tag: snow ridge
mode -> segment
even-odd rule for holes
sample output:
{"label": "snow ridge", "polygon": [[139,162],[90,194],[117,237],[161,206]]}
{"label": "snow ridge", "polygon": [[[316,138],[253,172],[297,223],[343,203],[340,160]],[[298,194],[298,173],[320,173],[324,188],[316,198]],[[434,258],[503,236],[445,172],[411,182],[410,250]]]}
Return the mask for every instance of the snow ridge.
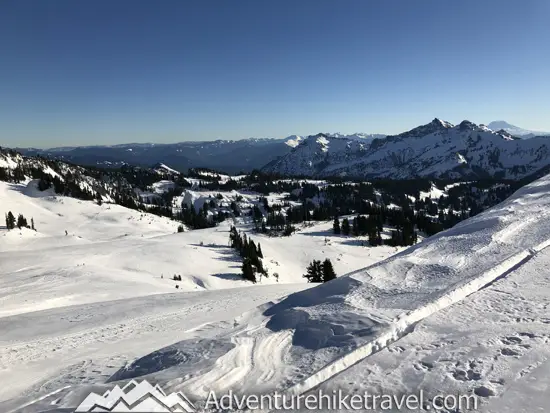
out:
{"label": "snow ridge", "polygon": [[414,329],[415,324],[429,316],[458,302],[471,295],[497,280],[505,276],[513,270],[524,264],[532,258],[539,252],[550,246],[550,239],[533,248],[519,252],[504,261],[499,265],[460,287],[451,291],[434,301],[408,313],[398,316],[386,330],[376,339],[359,347],[327,365],[322,369],[287,390],[289,394],[294,395],[304,394],[357,363],[388,346],[403,337]]}

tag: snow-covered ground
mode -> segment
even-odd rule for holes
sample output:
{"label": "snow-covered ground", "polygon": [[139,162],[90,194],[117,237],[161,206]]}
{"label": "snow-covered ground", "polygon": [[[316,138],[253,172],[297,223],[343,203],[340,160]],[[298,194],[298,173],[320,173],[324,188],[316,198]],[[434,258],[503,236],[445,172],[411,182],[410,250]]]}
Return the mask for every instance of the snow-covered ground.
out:
{"label": "snow-covered ground", "polygon": [[549,285],[550,249],[545,249],[498,281],[464,300],[425,319],[415,327],[413,331],[398,341],[323,384],[322,389],[327,392],[337,388],[348,388],[352,391],[359,389],[376,394],[416,393],[421,389],[429,389],[432,394],[478,394],[479,411],[490,413],[527,413],[548,411],[548,389],[550,385],[550,313],[550,289]]}
{"label": "snow-covered ground", "polygon": [[[229,221],[215,228],[177,233],[178,222],[106,203],[101,205],[36,190],[34,181],[19,185],[0,182],[0,213],[24,214],[29,222],[33,217],[36,231],[24,228],[8,231],[0,225],[0,383],[0,411],[5,412],[70,384],[101,383],[123,366],[157,349],[188,338],[200,336],[201,326],[206,323],[229,321],[259,305],[310,287],[302,276],[307,265],[314,259],[331,258],[338,276],[384,259],[398,251],[391,247],[363,248],[360,239],[332,236],[332,222],[320,223],[301,230],[291,237],[280,238],[250,233],[250,225],[237,221],[237,226],[261,244],[265,265],[271,276],[254,286],[242,280],[240,274],[241,259],[228,246]],[[182,275],[182,281],[172,281],[174,274]],[[272,275],[279,273],[278,281]]]}
{"label": "snow-covered ground", "polygon": [[[160,384],[167,391],[182,390],[190,399],[201,400],[211,389],[220,393],[231,389],[239,393],[259,393],[277,390],[295,394],[306,394],[315,388],[394,393],[422,391],[428,394],[473,394],[479,397],[480,410],[489,413],[546,411],[550,346],[550,335],[548,266],[550,261],[550,175],[521,189],[506,201],[485,212],[387,259],[320,286],[295,293],[277,302],[266,304],[243,314],[230,323],[212,323],[193,331],[193,336],[147,354],[122,368],[111,377],[111,382],[137,378]],[[90,373],[85,373],[80,381],[65,373],[54,378],[58,392],[33,405],[31,412],[55,400],[57,406],[74,407],[77,399],[92,390],[106,389],[113,385],[93,386],[80,384]]]}

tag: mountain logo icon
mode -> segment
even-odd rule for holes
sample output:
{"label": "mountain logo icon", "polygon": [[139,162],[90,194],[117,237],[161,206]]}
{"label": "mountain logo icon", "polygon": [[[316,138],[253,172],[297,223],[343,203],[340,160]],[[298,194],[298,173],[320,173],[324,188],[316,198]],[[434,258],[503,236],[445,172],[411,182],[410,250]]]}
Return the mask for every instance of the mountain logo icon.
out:
{"label": "mountain logo icon", "polygon": [[102,396],[93,392],[89,394],[83,402],[76,408],[75,413],[80,412],[112,412],[155,413],[159,412],[168,413],[180,412],[191,413],[197,412],[195,407],[183,393],[179,392],[175,392],[167,395],[159,385],[154,386],[145,380],[139,382],[132,380],[122,388],[117,385],[111,390],[106,391]]}

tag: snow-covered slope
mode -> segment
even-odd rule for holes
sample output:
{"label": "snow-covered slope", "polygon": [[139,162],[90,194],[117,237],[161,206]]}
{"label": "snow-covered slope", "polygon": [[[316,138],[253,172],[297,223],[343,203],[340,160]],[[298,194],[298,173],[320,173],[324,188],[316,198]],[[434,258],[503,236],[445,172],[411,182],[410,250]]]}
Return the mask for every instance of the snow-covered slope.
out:
{"label": "snow-covered slope", "polygon": [[526,140],[515,139],[506,133],[497,133],[484,126],[465,121],[456,126],[435,118],[431,123],[416,128],[401,134],[380,139],[360,140],[332,137],[321,134],[309,137],[303,141],[287,155],[267,165],[264,170],[281,174],[319,176],[335,176],[342,175],[362,177],[374,177],[399,179],[421,177],[441,177],[446,178],[499,176],[516,179],[532,174],[550,163],[549,141],[542,136]]}
{"label": "snow-covered slope", "polygon": [[[228,245],[229,221],[214,228],[177,233],[178,222],[111,204],[88,201],[55,195],[52,189],[41,192],[36,189],[36,179],[20,184],[0,182],[0,213],[23,214],[28,220],[33,219],[36,231],[25,228],[10,230],[0,227],[0,382],[0,400],[40,395],[58,383],[57,377],[82,369],[89,382],[100,382],[120,368],[119,364],[192,335],[190,331],[207,322],[220,321],[237,315],[267,301],[310,287],[302,276],[307,265],[314,259],[331,258],[339,275],[386,258],[398,250],[392,247],[367,248],[359,246],[359,241],[332,235],[332,222],[320,223],[283,238],[251,233],[249,224],[237,220],[234,224],[262,246],[264,265],[271,275],[254,286],[241,278],[241,260]],[[74,384],[82,384],[84,379],[73,376]],[[11,410],[0,402],[1,413]],[[175,274],[182,276],[181,281],[171,280]]]}
{"label": "snow-covered slope", "polygon": [[550,132],[546,132],[534,131],[521,128],[504,121],[493,121],[486,126],[494,131],[498,131],[502,130],[514,136],[524,138],[524,139],[531,138],[537,136],[541,136],[550,135]]}
{"label": "snow-covered slope", "polygon": [[[550,284],[545,276],[550,244],[550,175],[523,188],[503,203],[483,213],[381,262],[312,289],[296,293],[279,302],[245,313],[230,324],[215,324],[196,331],[197,339],[185,340],[150,354],[121,369],[110,380],[123,381],[139,377],[161,385],[170,391],[182,390],[189,398],[200,399],[213,389],[219,394],[228,389],[248,394],[280,390],[302,395],[318,385],[338,385],[360,391],[368,388],[411,391],[421,389],[428,393],[459,389],[472,392],[498,406],[505,406],[506,402],[489,399],[493,394],[507,396],[505,391],[510,379],[519,393],[527,388],[527,380],[545,377],[546,361],[550,355],[547,309]],[[174,353],[194,355],[146,368],[154,360],[162,360]],[[345,370],[374,355],[377,364],[370,363],[361,370]],[[61,397],[62,403],[70,403],[70,399]],[[398,368],[393,374],[392,365]]]}
{"label": "snow-covered slope", "polygon": [[178,175],[181,173],[174,169],[162,163],[157,163],[159,164],[154,165],[152,169],[158,173],[162,175],[167,175],[165,174],[172,175]]}

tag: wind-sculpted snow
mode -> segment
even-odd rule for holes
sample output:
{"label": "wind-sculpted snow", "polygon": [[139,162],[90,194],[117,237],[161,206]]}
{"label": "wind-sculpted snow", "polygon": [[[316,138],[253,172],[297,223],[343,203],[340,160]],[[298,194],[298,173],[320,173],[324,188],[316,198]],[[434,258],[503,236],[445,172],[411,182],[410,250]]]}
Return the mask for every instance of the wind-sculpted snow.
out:
{"label": "wind-sculpted snow", "polygon": [[[216,334],[209,333],[212,340],[235,345],[221,357],[209,361],[198,371],[191,371],[185,363],[171,366],[166,374],[172,377],[179,375],[188,379],[172,383],[173,388],[201,398],[209,388],[247,392],[260,389],[285,390],[295,393],[303,393],[408,334],[425,318],[468,297],[519,267],[550,244],[550,177],[545,177],[518,191],[510,199],[483,213],[379,263],[355,272],[313,289],[293,294],[273,305],[251,312],[237,320],[232,327],[223,329]],[[287,342],[274,339],[284,333],[292,345],[288,346]],[[258,363],[267,353],[270,359],[269,363]],[[286,351],[274,351],[279,342]],[[162,380],[162,375],[152,374],[156,380]]]}

